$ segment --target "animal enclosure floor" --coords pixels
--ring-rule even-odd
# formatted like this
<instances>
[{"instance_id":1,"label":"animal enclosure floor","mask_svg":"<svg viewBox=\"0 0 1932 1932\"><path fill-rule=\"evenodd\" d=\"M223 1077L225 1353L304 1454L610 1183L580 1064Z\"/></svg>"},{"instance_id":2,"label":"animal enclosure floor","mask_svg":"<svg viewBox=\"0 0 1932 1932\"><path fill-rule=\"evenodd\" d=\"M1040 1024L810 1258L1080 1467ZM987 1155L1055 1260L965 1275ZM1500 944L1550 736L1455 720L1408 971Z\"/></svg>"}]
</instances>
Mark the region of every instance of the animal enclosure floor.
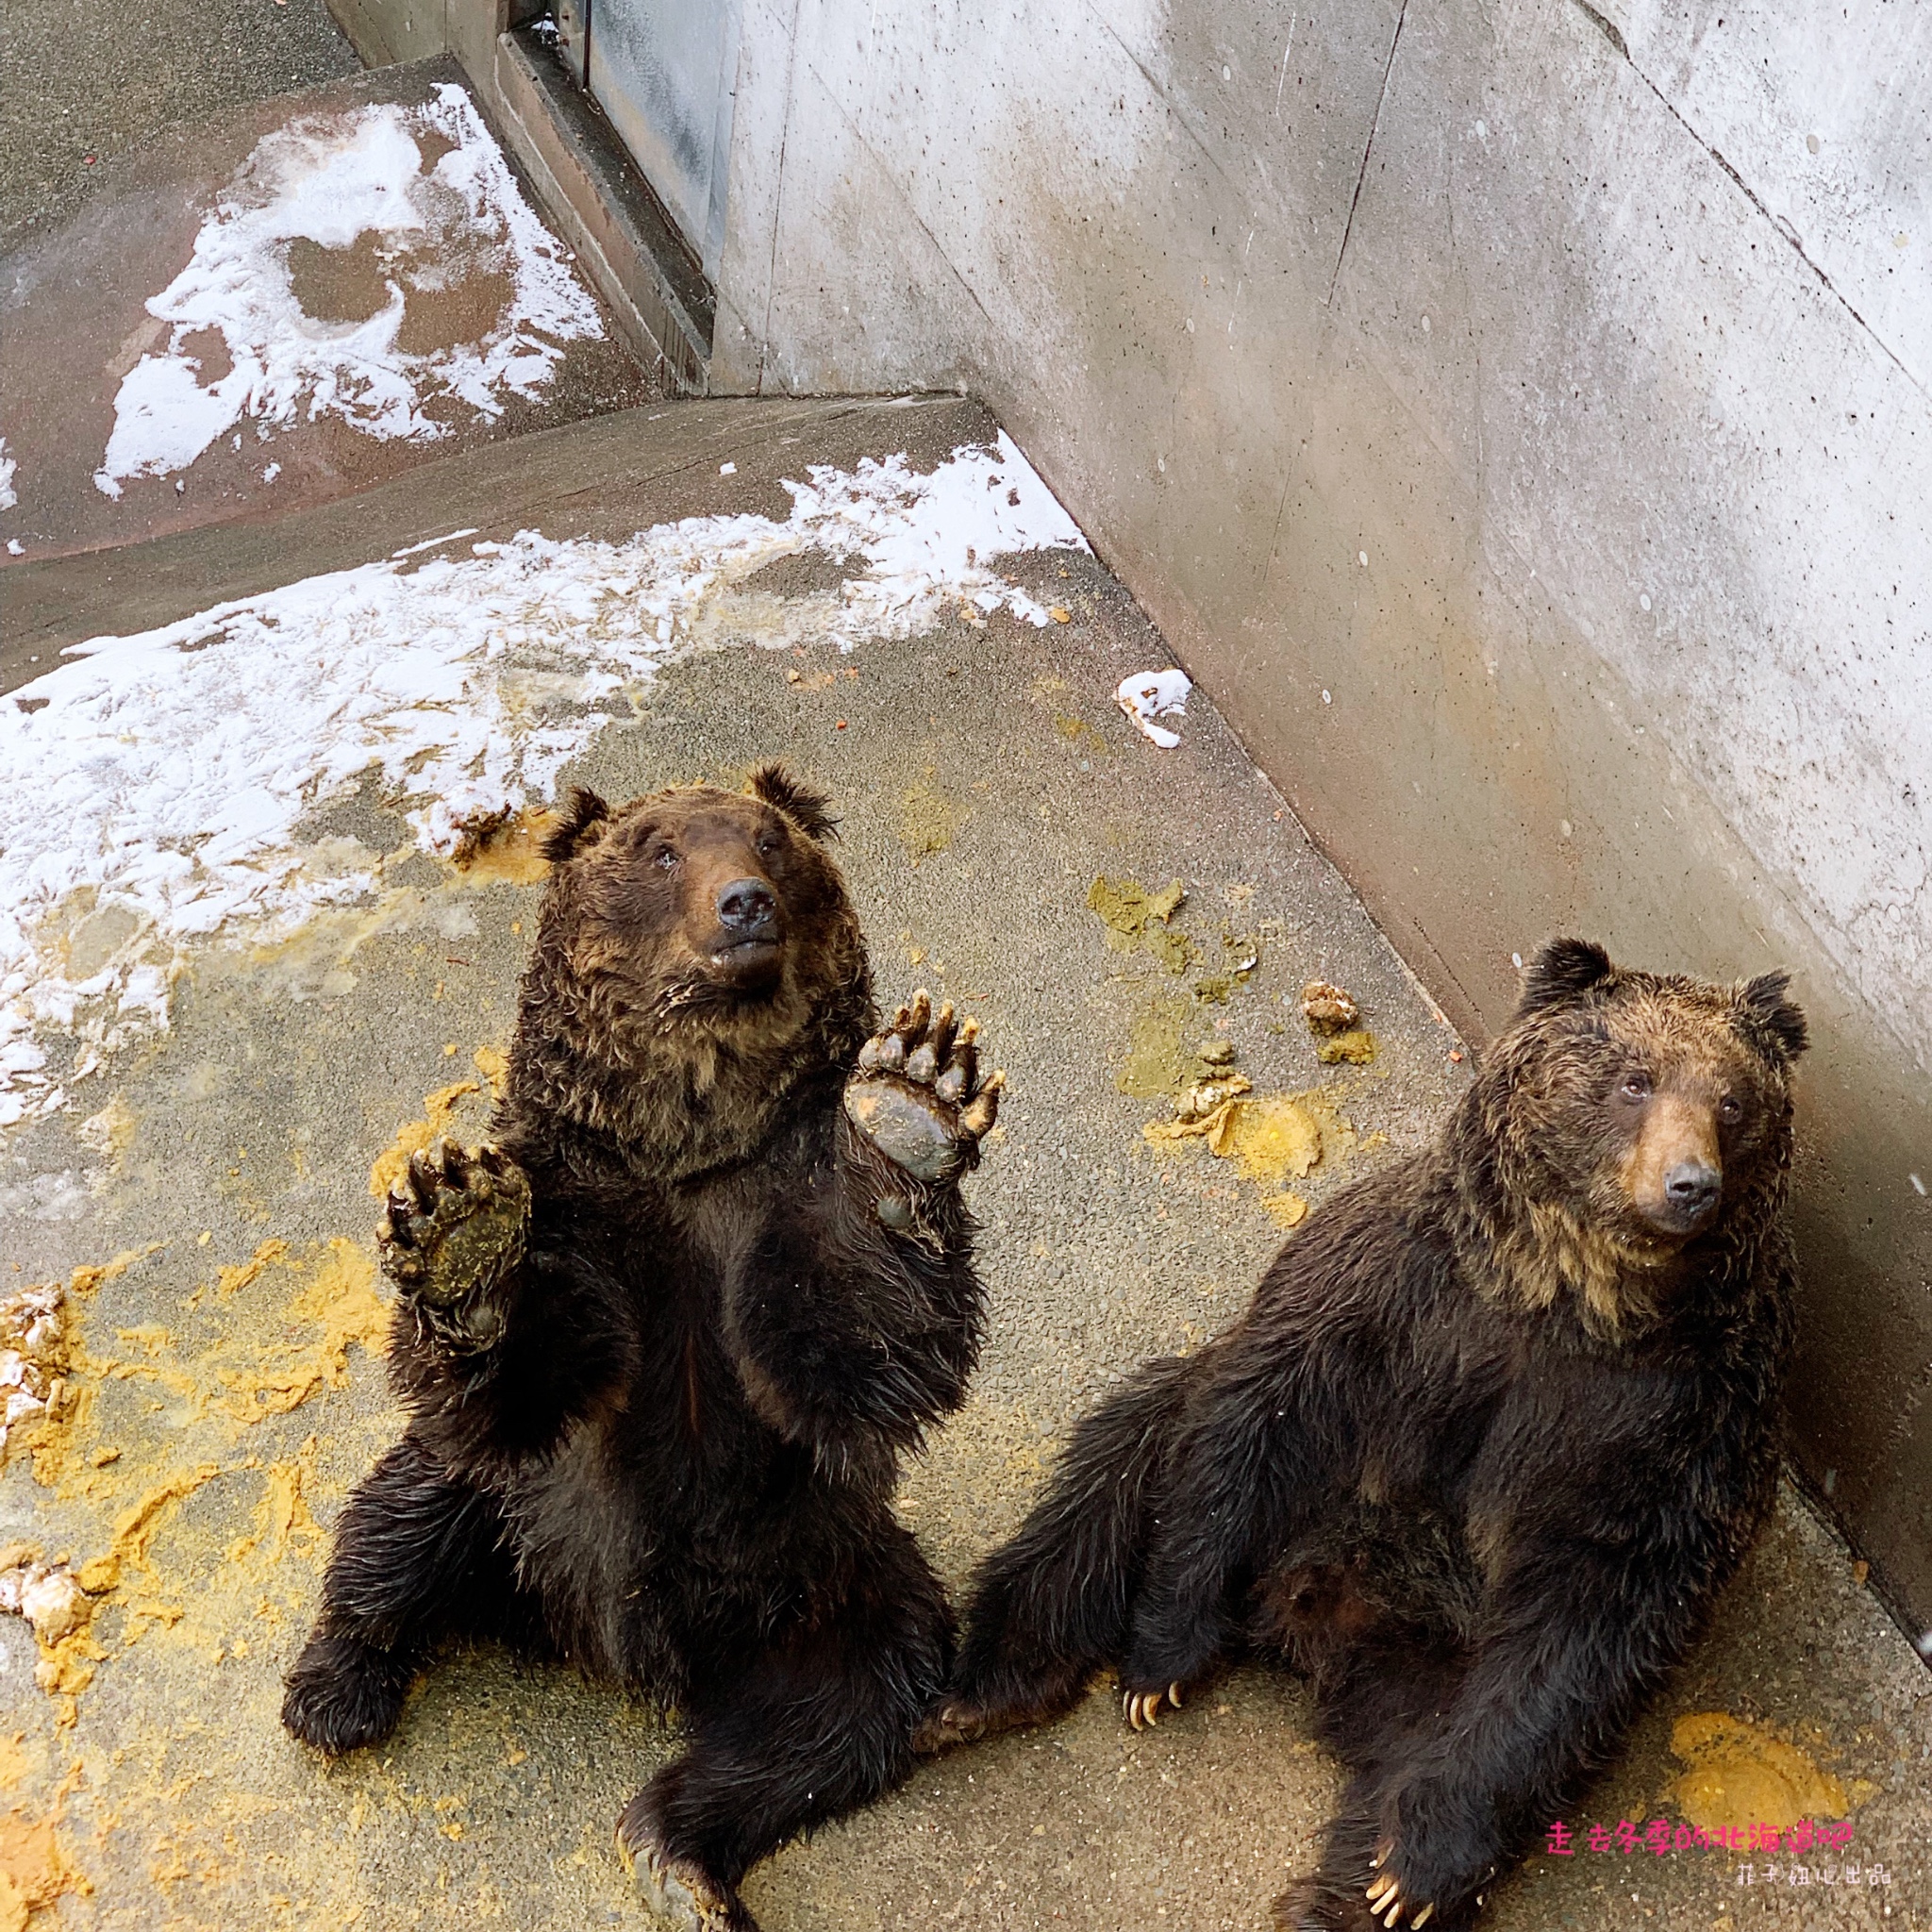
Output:
<instances>
[{"instance_id":1,"label":"animal enclosure floor","mask_svg":"<svg viewBox=\"0 0 1932 1932\"><path fill-rule=\"evenodd\" d=\"M280 1679L308 1628L334 1513L399 1423L383 1385L375 1196L411 1145L481 1130L542 884L531 837L551 784L582 780L613 798L784 758L832 792L882 1000L924 985L979 1015L1010 1092L969 1197L983 1225L991 1337L970 1403L906 1479L903 1510L953 1586L1020 1519L1066 1425L1145 1355L1193 1347L1232 1319L1304 1204L1422 1142L1468 1075L1464 1047L1198 691L1160 750L1115 705L1122 679L1172 663L1162 641L974 406L690 403L638 410L486 447L275 523L204 529L13 574L0 733L69 715L114 810L97 819L54 744L29 748L39 820L10 820L0 864L21 863L0 1053L17 1119L0 1140L1 1302L47 1284L66 1327L42 1354L55 1418L23 1415L0 1485L0 1588L38 1588L39 1624L0 1612L0 1923L53 1927L569 1928L646 1924L610 1846L622 1802L678 1748L675 1732L611 1691L488 1649L447 1658L425 1679L390 1742L325 1768L279 1729ZM1701 1645L1569 1824L1574 1854L1537 1857L1499 1886L1485 1922L1504 1932L1931 1926L1932 1681L1817 1519L1790 1493ZM1102 1690L1061 1724L944 1757L881 1804L782 1851L744 1889L767 1932L1259 1929L1282 1883L1310 1863L1338 1780L1291 1679L1244 1668L1138 1735ZM1789 1823L1849 1816L1852 1843L1803 1852L1618 1849L1617 1824ZM1178 1091L1230 1067L1253 1084L1240 1132L1163 1138ZM168 773L197 758L233 771L239 844L224 847ZM1360 1036L1325 1063L1299 1003L1318 976L1360 1003ZM153 645L59 659L68 642L155 629ZM180 730L174 764L142 747Z\"/></svg>"}]
</instances>

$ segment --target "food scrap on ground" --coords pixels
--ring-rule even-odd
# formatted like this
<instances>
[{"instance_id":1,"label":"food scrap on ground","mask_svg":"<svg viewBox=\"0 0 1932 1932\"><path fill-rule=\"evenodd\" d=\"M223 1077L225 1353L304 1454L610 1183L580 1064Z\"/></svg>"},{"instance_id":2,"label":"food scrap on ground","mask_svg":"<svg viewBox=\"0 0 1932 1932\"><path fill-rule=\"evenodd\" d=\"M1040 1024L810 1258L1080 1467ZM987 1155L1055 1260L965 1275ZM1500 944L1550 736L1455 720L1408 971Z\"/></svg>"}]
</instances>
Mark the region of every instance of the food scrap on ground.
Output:
<instances>
[{"instance_id":1,"label":"food scrap on ground","mask_svg":"<svg viewBox=\"0 0 1932 1932\"><path fill-rule=\"evenodd\" d=\"M1374 1035L1367 1029L1357 1027L1322 1039L1317 1047L1317 1058L1320 1064L1365 1066L1374 1060L1378 1049Z\"/></svg>"},{"instance_id":2,"label":"food scrap on ground","mask_svg":"<svg viewBox=\"0 0 1932 1932\"><path fill-rule=\"evenodd\" d=\"M33 1820L24 1807L16 1807L0 1818L0 1932L24 1932L34 1913L51 1908L69 1890L90 1890L71 1866L56 1836L53 1819Z\"/></svg>"},{"instance_id":3,"label":"food scrap on ground","mask_svg":"<svg viewBox=\"0 0 1932 1932\"><path fill-rule=\"evenodd\" d=\"M16 1425L44 1414L55 1396L65 1364L64 1285L58 1282L31 1285L0 1301L0 1464L4 1461L9 1439Z\"/></svg>"},{"instance_id":4,"label":"food scrap on ground","mask_svg":"<svg viewBox=\"0 0 1932 1932\"><path fill-rule=\"evenodd\" d=\"M902 799L901 842L915 870L925 858L945 851L951 844L957 829L953 803L931 782L932 774L928 773L926 780L908 788Z\"/></svg>"},{"instance_id":5,"label":"food scrap on ground","mask_svg":"<svg viewBox=\"0 0 1932 1932\"><path fill-rule=\"evenodd\" d=\"M1292 1227L1307 1216L1308 1204L1286 1184L1305 1178L1321 1165L1338 1166L1361 1144L1353 1124L1339 1111L1337 1093L1322 1087L1295 1093L1257 1093L1244 1074L1217 1070L1177 1096L1174 1119L1146 1123L1142 1135L1155 1147L1198 1139L1216 1158L1231 1159L1260 1193L1262 1207L1283 1227Z\"/></svg>"},{"instance_id":6,"label":"food scrap on ground","mask_svg":"<svg viewBox=\"0 0 1932 1932\"><path fill-rule=\"evenodd\" d=\"M1357 1002L1343 989L1320 979L1312 979L1305 985L1302 994L1302 1011L1310 1030L1318 1034L1338 1034L1357 1026L1361 1016Z\"/></svg>"},{"instance_id":7,"label":"food scrap on ground","mask_svg":"<svg viewBox=\"0 0 1932 1932\"><path fill-rule=\"evenodd\" d=\"M167 1327L153 1322L114 1330L118 1352L89 1341L82 1307L95 1290L141 1257L132 1253L12 1298L32 1302L40 1361L60 1368L38 1408L17 1418L39 1486L100 1511L95 1534L69 1530L76 1546L55 1556L25 1541L0 1549L0 1610L20 1615L32 1626L40 1653L35 1681L58 1706L57 1724L71 1725L98 1665L154 1628L173 1629L205 1594L206 1575L169 1575L151 1547L169 1511L217 1478L258 1472L263 1487L254 1532L211 1553L213 1561L241 1564L263 1551L272 1565L291 1547L311 1552L321 1540L306 1501L317 1440L312 1434L294 1458L223 1455L221 1443L348 1383L352 1349L377 1356L386 1345L390 1311L375 1292L375 1262L363 1245L341 1238L299 1249L277 1238L262 1242L247 1261L224 1268L177 1306L213 1323L208 1347L191 1353ZM168 1418L164 1439L124 1456L128 1397L113 1393L130 1385L166 1398L137 1406ZM99 1612L111 1603L116 1615L104 1625ZM223 1435L192 1434L213 1424ZM292 1297L275 1291L292 1280Z\"/></svg>"},{"instance_id":8,"label":"food scrap on ground","mask_svg":"<svg viewBox=\"0 0 1932 1932\"><path fill-rule=\"evenodd\" d=\"M1197 950L1188 937L1173 928L1172 921L1188 895L1179 879L1155 893L1132 878L1102 875L1094 877L1085 902L1105 927L1108 946L1126 954L1144 947L1175 974L1184 974L1199 956Z\"/></svg>"},{"instance_id":9,"label":"food scrap on ground","mask_svg":"<svg viewBox=\"0 0 1932 1932\"><path fill-rule=\"evenodd\" d=\"M1782 1829L1805 1820L1839 1819L1846 1814L1850 1800L1844 1785L1804 1752L1765 1726L1721 1711L1681 1715L1672 1726L1672 1753L1687 1766L1666 1793L1691 1824L1705 1829L1764 1824Z\"/></svg>"}]
</instances>

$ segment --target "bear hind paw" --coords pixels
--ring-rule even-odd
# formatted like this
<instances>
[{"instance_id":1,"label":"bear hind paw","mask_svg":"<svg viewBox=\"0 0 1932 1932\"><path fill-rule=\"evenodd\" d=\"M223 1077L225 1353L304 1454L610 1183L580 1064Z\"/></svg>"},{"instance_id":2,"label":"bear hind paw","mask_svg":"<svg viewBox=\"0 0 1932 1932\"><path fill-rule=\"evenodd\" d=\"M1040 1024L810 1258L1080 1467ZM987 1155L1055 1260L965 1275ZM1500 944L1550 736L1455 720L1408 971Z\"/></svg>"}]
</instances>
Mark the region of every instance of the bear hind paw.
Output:
<instances>
[{"instance_id":1,"label":"bear hind paw","mask_svg":"<svg viewBox=\"0 0 1932 1932\"><path fill-rule=\"evenodd\" d=\"M616 1828L617 1852L643 1901L660 1920L681 1932L758 1932L757 1922L733 1887L720 1882L696 1859L674 1856L663 1848L649 1819L648 1793L641 1793L626 1807Z\"/></svg>"}]
</instances>

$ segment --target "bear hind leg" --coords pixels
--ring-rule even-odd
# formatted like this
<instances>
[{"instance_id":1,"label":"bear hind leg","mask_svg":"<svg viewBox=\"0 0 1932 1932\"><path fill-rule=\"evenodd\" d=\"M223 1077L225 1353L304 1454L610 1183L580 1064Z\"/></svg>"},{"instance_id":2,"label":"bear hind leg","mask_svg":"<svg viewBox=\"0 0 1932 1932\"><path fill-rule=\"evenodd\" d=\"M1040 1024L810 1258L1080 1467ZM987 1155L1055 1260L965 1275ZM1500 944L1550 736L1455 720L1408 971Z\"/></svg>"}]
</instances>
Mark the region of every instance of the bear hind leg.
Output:
<instances>
[{"instance_id":1,"label":"bear hind leg","mask_svg":"<svg viewBox=\"0 0 1932 1932\"><path fill-rule=\"evenodd\" d=\"M281 1721L295 1737L332 1757L377 1742L393 1728L420 1663L435 1640L453 1634L529 1637L536 1630L528 1597L517 1587L513 1565L503 1545L504 1522L494 1501L449 1478L424 1445L406 1434L357 1490L337 1524L318 1622L287 1680Z\"/></svg>"},{"instance_id":2,"label":"bear hind leg","mask_svg":"<svg viewBox=\"0 0 1932 1932\"><path fill-rule=\"evenodd\" d=\"M651 1905L683 1932L756 1932L756 1922L736 1890L747 1869L793 1835L870 1802L899 1783L913 1768L912 1732L939 1698L951 1663L952 1627L942 1591L908 1535L894 1525L869 1576L844 1604L746 1662L732 1655L691 1698L691 1746L687 1755L659 1773L625 1807L616 1830L620 1854Z\"/></svg>"},{"instance_id":3,"label":"bear hind leg","mask_svg":"<svg viewBox=\"0 0 1932 1932\"><path fill-rule=\"evenodd\" d=\"M924 1753L1061 1716L1079 1703L1098 1670L1122 1663L1130 1639L1133 1600L1145 1553L1149 1520L1184 1397L1191 1362L1174 1357L1146 1364L1129 1385L1077 1425L1045 1493L1016 1536L982 1564L974 1584L961 1656L947 1700L921 1725L915 1747Z\"/></svg>"}]
</instances>

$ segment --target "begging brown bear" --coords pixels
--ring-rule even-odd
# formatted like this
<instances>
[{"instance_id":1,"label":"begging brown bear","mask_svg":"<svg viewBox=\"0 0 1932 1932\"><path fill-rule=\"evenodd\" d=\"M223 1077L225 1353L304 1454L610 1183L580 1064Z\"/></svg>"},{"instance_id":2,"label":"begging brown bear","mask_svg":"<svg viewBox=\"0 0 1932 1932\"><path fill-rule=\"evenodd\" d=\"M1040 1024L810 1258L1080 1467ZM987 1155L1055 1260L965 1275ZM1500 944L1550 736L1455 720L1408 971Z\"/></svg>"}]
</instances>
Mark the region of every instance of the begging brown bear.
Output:
<instances>
[{"instance_id":1,"label":"begging brown bear","mask_svg":"<svg viewBox=\"0 0 1932 1932\"><path fill-rule=\"evenodd\" d=\"M341 1517L316 1627L290 1678L283 1722L331 1756L387 1736L426 1653L443 1637L488 1635L551 1651L678 1709L691 1747L632 1799L617 1826L620 1849L657 1908L685 1926L744 1932L754 1924L735 1888L747 1867L794 1832L876 1796L910 1768L910 1737L946 1682L954 1633L941 1585L890 1507L900 1456L961 1398L980 1343L983 1304L959 1184L995 1119L1001 1076L980 1074L974 1027L920 995L879 1033L859 925L829 855L825 800L772 766L741 796L702 787L666 791L615 810L582 790L545 849L554 862L491 1147L416 1156L378 1230L384 1270L398 1293L391 1368L410 1420Z\"/></svg>"},{"instance_id":2,"label":"begging brown bear","mask_svg":"<svg viewBox=\"0 0 1932 1932\"><path fill-rule=\"evenodd\" d=\"M1615 969L1598 946L1559 939L1531 963L1520 1007L1432 1147L1342 1191L1281 1251L1242 1320L1191 1358L1155 1361L1075 1431L1042 1501L977 1578L953 1697L920 1740L928 1749L1066 1710L1102 1665L1119 1671L1127 1718L1139 1728L1231 1654L1274 1654L1313 1677L1321 1732L1352 1772L1320 1869L1276 1903L1277 1924L1295 1932L1468 1924L1500 1866L1546 1827L1687 1644L1765 1512L1777 1466L1773 1409L1791 1331L1791 1266L1783 1216L1791 1143L1790 1071L1807 1033L1781 973L1729 987Z\"/></svg>"}]
</instances>

